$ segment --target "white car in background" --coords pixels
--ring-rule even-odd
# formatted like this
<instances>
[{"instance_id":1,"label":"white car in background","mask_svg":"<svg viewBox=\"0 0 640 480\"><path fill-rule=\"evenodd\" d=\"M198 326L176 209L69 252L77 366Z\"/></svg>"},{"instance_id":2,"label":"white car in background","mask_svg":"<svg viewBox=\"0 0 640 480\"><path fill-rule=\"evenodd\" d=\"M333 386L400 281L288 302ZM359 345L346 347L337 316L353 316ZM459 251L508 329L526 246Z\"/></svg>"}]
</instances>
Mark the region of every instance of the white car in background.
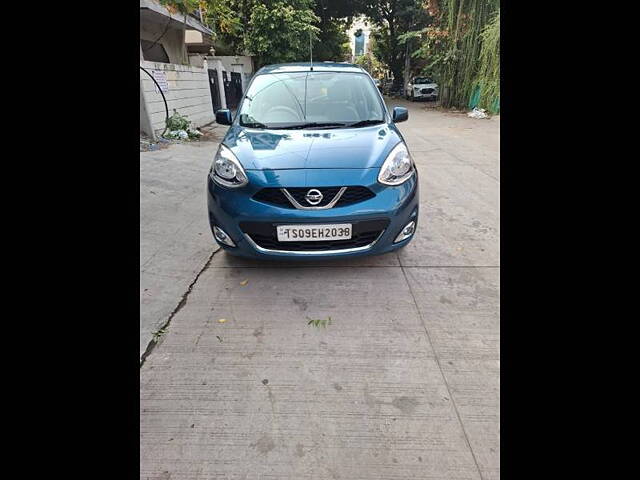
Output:
<instances>
[{"instance_id":1,"label":"white car in background","mask_svg":"<svg viewBox=\"0 0 640 480\"><path fill-rule=\"evenodd\" d=\"M405 94L406 98L412 101L419 99L434 100L438 98L438 85L432 80L427 77L415 77L407 84L407 88Z\"/></svg>"}]
</instances>

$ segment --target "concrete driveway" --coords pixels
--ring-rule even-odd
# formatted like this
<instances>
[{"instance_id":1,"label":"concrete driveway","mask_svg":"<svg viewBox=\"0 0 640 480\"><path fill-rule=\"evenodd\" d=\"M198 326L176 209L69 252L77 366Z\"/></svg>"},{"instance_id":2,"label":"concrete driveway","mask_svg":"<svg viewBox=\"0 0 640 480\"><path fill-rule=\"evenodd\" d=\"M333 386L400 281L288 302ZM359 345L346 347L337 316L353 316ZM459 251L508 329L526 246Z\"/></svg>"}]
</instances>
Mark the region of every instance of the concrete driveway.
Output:
<instances>
[{"instance_id":1,"label":"concrete driveway","mask_svg":"<svg viewBox=\"0 0 640 480\"><path fill-rule=\"evenodd\" d=\"M183 480L228 479L342 479L346 480L499 479L499 118L478 120L424 108L399 99L388 104L409 106L409 122L399 124L421 173L421 215L416 239L402 252L371 258L289 264L239 260L216 250L206 222L205 179L216 144L173 146L164 151L141 153L141 249L148 253L141 266L141 353L158 327L167 324L158 344L146 357L140 373L140 478ZM309 319L330 319L325 328L308 325Z\"/></svg>"}]
</instances>

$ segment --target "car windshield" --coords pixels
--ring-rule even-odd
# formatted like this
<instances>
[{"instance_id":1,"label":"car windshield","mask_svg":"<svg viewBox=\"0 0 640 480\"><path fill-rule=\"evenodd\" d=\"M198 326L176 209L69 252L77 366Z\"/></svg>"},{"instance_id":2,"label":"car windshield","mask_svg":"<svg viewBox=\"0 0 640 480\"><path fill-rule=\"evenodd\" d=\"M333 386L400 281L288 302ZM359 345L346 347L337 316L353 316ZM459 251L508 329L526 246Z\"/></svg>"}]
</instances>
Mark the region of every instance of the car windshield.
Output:
<instances>
[{"instance_id":1,"label":"car windshield","mask_svg":"<svg viewBox=\"0 0 640 480\"><path fill-rule=\"evenodd\" d=\"M416 77L414 83L417 84L429 84L434 83L432 80L426 77Z\"/></svg>"},{"instance_id":2,"label":"car windshield","mask_svg":"<svg viewBox=\"0 0 640 480\"><path fill-rule=\"evenodd\" d=\"M239 113L239 124L248 127L282 129L359 127L384 122L384 110L377 90L367 74L334 72L292 72L294 73L262 74L255 78L247 92Z\"/></svg>"}]
</instances>

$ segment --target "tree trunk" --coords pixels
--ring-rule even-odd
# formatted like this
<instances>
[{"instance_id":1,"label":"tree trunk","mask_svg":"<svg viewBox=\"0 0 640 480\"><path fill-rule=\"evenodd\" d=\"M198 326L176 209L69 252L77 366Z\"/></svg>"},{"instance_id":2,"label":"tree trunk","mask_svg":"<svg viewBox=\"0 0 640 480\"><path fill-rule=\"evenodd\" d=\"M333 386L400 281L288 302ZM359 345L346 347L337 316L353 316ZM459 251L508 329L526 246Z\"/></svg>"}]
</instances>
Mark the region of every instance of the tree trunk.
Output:
<instances>
[{"instance_id":1,"label":"tree trunk","mask_svg":"<svg viewBox=\"0 0 640 480\"><path fill-rule=\"evenodd\" d=\"M403 95L407 90L407 86L409 82L410 78L410 53L409 55L410 50L409 48L410 40L406 41L405 55L404 78L404 86Z\"/></svg>"}]
</instances>

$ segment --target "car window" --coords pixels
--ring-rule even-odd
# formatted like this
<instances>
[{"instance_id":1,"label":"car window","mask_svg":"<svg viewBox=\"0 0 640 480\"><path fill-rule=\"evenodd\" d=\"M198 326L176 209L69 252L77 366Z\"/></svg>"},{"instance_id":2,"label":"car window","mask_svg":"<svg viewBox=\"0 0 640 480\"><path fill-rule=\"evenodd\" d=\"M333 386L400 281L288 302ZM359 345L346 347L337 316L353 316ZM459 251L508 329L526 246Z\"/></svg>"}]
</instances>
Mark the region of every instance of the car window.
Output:
<instances>
[{"instance_id":1,"label":"car window","mask_svg":"<svg viewBox=\"0 0 640 480\"><path fill-rule=\"evenodd\" d=\"M434 83L432 80L426 77L417 77L414 79L414 83L417 84L429 84Z\"/></svg>"},{"instance_id":2,"label":"car window","mask_svg":"<svg viewBox=\"0 0 640 480\"><path fill-rule=\"evenodd\" d=\"M298 128L311 123L323 124L328 123L347 125L365 121L374 121L383 122L384 112L377 88L366 74L335 72L299 72L295 73L259 74L253 81L247 92L240 111L240 124L247 126L260 126L268 128L286 128L290 126Z\"/></svg>"}]
</instances>

